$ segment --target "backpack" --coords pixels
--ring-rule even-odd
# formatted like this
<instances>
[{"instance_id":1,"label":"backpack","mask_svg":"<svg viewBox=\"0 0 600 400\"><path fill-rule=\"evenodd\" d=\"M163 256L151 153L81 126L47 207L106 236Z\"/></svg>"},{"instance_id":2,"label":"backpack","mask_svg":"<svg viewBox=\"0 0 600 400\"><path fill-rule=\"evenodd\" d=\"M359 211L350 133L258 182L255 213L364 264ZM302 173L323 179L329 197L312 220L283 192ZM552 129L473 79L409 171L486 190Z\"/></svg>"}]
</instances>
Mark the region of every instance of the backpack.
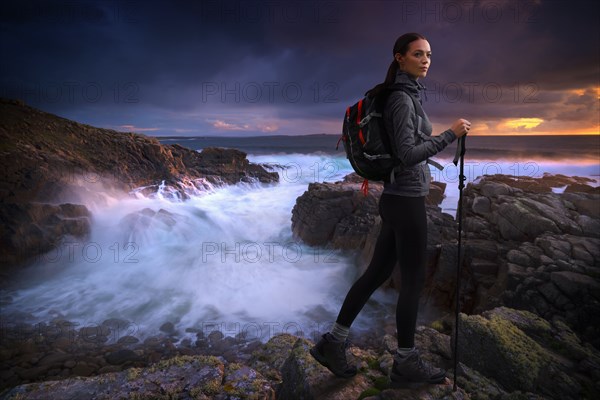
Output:
<instances>
[{"instance_id":1,"label":"backpack","mask_svg":"<svg viewBox=\"0 0 600 400\"><path fill-rule=\"evenodd\" d=\"M352 167L357 174L365 179L361 189L366 196L368 192L368 180L385 181L392 177L394 168L401 165L401 161L392 154L391 135L386 131L382 115L387 98L392 91L404 90L402 85L392 85L375 97L366 96L353 105L348 107L343 120L342 135L338 141L337 149L341 140L343 142L347 157ZM417 114L422 113L422 108L413 97L407 92L412 100Z\"/></svg>"}]
</instances>

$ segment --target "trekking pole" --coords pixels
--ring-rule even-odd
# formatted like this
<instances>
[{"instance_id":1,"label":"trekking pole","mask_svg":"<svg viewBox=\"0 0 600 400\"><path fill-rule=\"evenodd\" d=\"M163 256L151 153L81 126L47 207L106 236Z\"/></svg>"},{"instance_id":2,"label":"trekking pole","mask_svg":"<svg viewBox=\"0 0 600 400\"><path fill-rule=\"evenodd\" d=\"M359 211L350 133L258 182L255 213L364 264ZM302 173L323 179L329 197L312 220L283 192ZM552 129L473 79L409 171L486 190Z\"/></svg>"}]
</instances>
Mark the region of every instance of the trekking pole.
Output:
<instances>
[{"instance_id":1,"label":"trekking pole","mask_svg":"<svg viewBox=\"0 0 600 400\"><path fill-rule=\"evenodd\" d=\"M455 295L455 324L454 357L454 378L453 391L457 391L457 378L458 356L458 340L460 303L459 293L460 289L461 269L461 247L462 225L462 191L466 178L464 174L464 159L466 135L460 137L457 146L455 157L453 162L456 167L459 158L460 158L459 189L459 197L457 210L458 228L458 245L456 286Z\"/></svg>"}]
</instances>

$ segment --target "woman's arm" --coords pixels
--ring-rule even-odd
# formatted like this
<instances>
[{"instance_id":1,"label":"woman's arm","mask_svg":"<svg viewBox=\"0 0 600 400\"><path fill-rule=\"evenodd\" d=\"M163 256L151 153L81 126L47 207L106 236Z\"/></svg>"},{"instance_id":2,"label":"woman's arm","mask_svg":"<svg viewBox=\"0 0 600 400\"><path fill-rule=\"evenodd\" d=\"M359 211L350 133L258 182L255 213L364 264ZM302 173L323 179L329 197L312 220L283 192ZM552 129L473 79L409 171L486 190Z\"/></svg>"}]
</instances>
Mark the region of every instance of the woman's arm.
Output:
<instances>
[{"instance_id":1,"label":"woman's arm","mask_svg":"<svg viewBox=\"0 0 600 400\"><path fill-rule=\"evenodd\" d=\"M412 100L407 93L400 91L391 93L387 103L385 112L390 113L393 130L393 134L392 141L395 147L396 154L404 166L410 167L423 161L441 151L456 139L455 133L450 129L446 130L437 136L432 136L428 139L417 145L415 141L415 126L416 112Z\"/></svg>"}]
</instances>

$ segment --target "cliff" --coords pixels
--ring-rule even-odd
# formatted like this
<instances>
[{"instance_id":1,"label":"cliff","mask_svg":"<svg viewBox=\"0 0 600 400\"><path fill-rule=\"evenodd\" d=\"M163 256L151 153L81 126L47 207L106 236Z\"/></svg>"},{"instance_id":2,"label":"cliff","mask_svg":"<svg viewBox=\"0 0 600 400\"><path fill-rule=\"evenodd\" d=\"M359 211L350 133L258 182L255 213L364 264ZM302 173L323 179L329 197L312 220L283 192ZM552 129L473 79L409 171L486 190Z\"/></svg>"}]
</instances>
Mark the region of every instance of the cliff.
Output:
<instances>
[{"instance_id":1,"label":"cliff","mask_svg":"<svg viewBox=\"0 0 600 400\"><path fill-rule=\"evenodd\" d=\"M134 133L127 133L85 125L41 111L14 100L0 99L0 212L1 230L0 261L5 265L15 265L50 250L66 235L81 237L89 231L90 213L81 202L102 204L111 196L122 196L137 188L146 194L156 192L161 184L171 186L174 196L185 198L190 191L201 191L214 186L242 182L276 182L279 175L266 171L262 166L249 163L243 151L208 148L199 153L178 145L161 145L157 139Z\"/></svg>"}]
</instances>

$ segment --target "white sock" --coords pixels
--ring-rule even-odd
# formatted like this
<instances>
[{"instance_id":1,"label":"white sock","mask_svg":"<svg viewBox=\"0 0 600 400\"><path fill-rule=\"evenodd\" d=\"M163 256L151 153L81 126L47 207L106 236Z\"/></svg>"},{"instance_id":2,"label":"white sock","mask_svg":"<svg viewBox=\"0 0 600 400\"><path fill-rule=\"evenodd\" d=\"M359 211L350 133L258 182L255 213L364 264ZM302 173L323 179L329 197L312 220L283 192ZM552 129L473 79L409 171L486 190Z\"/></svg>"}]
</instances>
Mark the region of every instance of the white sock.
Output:
<instances>
[{"instance_id":1,"label":"white sock","mask_svg":"<svg viewBox=\"0 0 600 400\"><path fill-rule=\"evenodd\" d=\"M345 341L348 337L350 328L339 324L336 321L333 326L330 333L337 340L341 341Z\"/></svg>"},{"instance_id":2,"label":"white sock","mask_svg":"<svg viewBox=\"0 0 600 400\"><path fill-rule=\"evenodd\" d=\"M400 348L397 348L396 354L402 358L406 357L407 356L416 351L416 349L415 347L409 348L404 348L398 347Z\"/></svg>"}]
</instances>

